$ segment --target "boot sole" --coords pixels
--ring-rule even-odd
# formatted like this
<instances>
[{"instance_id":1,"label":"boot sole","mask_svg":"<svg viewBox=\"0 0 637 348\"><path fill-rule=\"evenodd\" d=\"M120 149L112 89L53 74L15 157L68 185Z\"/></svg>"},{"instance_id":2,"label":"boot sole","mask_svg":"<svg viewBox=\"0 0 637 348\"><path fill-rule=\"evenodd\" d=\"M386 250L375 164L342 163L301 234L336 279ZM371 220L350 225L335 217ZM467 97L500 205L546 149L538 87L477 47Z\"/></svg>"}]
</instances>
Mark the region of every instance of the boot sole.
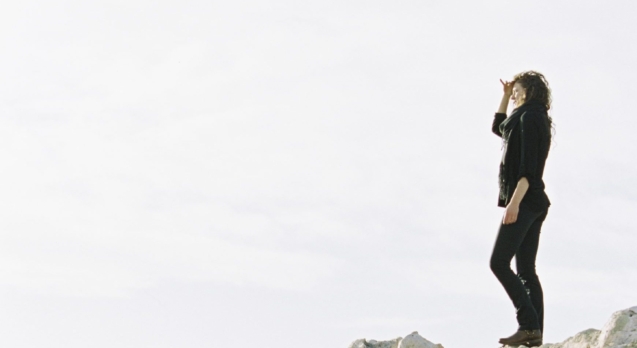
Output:
<instances>
[{"instance_id":1,"label":"boot sole","mask_svg":"<svg viewBox=\"0 0 637 348\"><path fill-rule=\"evenodd\" d=\"M530 348L533 347L538 347L542 345L542 340L540 339L535 339L537 340L532 340L518 343L512 344L503 344L503 348L505 346L514 347L525 346Z\"/></svg>"}]
</instances>

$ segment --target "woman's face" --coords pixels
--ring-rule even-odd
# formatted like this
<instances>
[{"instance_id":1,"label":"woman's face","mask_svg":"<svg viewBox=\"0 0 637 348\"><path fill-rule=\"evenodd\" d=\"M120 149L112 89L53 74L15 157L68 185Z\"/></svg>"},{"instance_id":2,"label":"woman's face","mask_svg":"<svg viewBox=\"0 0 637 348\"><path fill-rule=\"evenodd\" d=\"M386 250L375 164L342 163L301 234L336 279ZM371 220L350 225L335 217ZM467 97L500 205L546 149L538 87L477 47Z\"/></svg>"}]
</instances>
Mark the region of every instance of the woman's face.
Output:
<instances>
[{"instance_id":1,"label":"woman's face","mask_svg":"<svg viewBox=\"0 0 637 348\"><path fill-rule=\"evenodd\" d=\"M513 87L512 92L511 99L514 103L516 107L518 107L524 103L526 95L524 88L522 87L520 83L516 82Z\"/></svg>"}]
</instances>

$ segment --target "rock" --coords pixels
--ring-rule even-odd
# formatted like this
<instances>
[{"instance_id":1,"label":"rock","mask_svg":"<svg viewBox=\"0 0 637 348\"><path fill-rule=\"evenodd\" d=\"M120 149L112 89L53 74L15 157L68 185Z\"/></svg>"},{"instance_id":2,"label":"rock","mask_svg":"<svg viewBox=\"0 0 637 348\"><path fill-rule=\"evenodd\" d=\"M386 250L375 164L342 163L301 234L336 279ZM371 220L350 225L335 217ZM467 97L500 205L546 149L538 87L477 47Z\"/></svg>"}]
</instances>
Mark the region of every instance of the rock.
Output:
<instances>
[{"instance_id":1,"label":"rock","mask_svg":"<svg viewBox=\"0 0 637 348\"><path fill-rule=\"evenodd\" d=\"M637 348L637 306L615 312L606 324L601 330L589 329L581 332L571 337L560 343L554 344L546 343L539 348ZM441 345L432 343L421 336L416 331L404 338L399 337L389 341L380 341L360 339L353 342L348 348L445 348ZM524 345L517 348L526 348Z\"/></svg>"},{"instance_id":2,"label":"rock","mask_svg":"<svg viewBox=\"0 0 637 348\"><path fill-rule=\"evenodd\" d=\"M590 329L581 332L560 343L554 344L544 344L539 348L637 348L637 306L615 312L611 317L602 330Z\"/></svg>"},{"instance_id":3,"label":"rock","mask_svg":"<svg viewBox=\"0 0 637 348\"><path fill-rule=\"evenodd\" d=\"M421 336L416 331L404 338L399 337L395 339L387 341L381 341L361 339L357 340L350 344L349 348L445 348L439 344L434 344Z\"/></svg>"},{"instance_id":4,"label":"rock","mask_svg":"<svg viewBox=\"0 0 637 348\"><path fill-rule=\"evenodd\" d=\"M445 348L441 346L443 345L433 343L420 336L416 330L413 333L407 336L400 341L398 348Z\"/></svg>"},{"instance_id":5,"label":"rock","mask_svg":"<svg viewBox=\"0 0 637 348\"><path fill-rule=\"evenodd\" d=\"M599 348L608 348L612 347L623 348L637 348L637 306L625 310L616 312L612 315L610 319L601 331L597 344Z\"/></svg>"},{"instance_id":6,"label":"rock","mask_svg":"<svg viewBox=\"0 0 637 348\"><path fill-rule=\"evenodd\" d=\"M594 329L589 329L579 333L574 336L569 338L562 343L554 344L545 344L540 347L543 348L595 348L599 335L601 331Z\"/></svg>"},{"instance_id":7,"label":"rock","mask_svg":"<svg viewBox=\"0 0 637 348\"><path fill-rule=\"evenodd\" d=\"M392 340L386 341L377 342L376 340L371 340L367 341L366 339L361 339L357 340L350 344L349 348L398 348L399 342L403 338L399 337Z\"/></svg>"}]
</instances>

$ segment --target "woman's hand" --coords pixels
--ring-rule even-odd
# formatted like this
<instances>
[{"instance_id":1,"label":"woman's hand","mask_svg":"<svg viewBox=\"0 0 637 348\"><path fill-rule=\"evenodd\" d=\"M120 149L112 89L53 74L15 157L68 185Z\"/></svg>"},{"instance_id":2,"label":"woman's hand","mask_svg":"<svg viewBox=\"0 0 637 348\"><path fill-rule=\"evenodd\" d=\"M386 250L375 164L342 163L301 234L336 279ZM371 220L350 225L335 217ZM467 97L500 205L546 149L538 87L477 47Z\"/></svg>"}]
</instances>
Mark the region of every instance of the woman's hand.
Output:
<instances>
[{"instance_id":1,"label":"woman's hand","mask_svg":"<svg viewBox=\"0 0 637 348\"><path fill-rule=\"evenodd\" d=\"M502 82L504 94L508 97L509 97L512 95L514 82L505 81L507 82L505 82L500 79L501 84Z\"/></svg>"},{"instance_id":2,"label":"woman's hand","mask_svg":"<svg viewBox=\"0 0 637 348\"><path fill-rule=\"evenodd\" d=\"M529 187L529 180L525 177L521 177L518 182L515 190L508 204L505 209L503 220L503 224L511 224L516 222L517 220L519 209L521 202Z\"/></svg>"},{"instance_id":3,"label":"woman's hand","mask_svg":"<svg viewBox=\"0 0 637 348\"><path fill-rule=\"evenodd\" d=\"M519 205L516 204L511 202L506 206L503 219L503 224L507 225L508 224L512 224L516 222L517 220L519 209Z\"/></svg>"}]
</instances>

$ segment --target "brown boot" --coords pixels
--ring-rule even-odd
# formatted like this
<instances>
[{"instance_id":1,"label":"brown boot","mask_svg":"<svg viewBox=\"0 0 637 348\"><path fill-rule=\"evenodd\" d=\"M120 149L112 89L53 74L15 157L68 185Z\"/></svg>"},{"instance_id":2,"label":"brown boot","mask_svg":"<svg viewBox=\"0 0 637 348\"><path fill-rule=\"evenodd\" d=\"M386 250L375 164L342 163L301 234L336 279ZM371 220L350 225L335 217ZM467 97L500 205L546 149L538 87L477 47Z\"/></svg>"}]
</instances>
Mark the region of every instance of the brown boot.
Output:
<instances>
[{"instance_id":1,"label":"brown boot","mask_svg":"<svg viewBox=\"0 0 637 348\"><path fill-rule=\"evenodd\" d=\"M542 334L540 330L520 330L511 336L506 338L501 338L499 341L500 344L516 347L522 345L529 347L537 347L542 345Z\"/></svg>"}]
</instances>

